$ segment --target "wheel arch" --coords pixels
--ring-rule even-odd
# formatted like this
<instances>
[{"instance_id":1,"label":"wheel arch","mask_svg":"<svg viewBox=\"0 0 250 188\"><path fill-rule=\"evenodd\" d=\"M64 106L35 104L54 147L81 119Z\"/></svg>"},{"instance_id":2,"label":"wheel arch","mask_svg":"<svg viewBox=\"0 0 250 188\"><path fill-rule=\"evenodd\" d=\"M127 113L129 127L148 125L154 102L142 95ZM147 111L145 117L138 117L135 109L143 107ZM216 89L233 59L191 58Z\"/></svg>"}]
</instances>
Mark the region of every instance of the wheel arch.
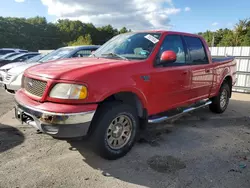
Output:
<instances>
[{"instance_id":1,"label":"wheel arch","mask_svg":"<svg viewBox=\"0 0 250 188\"><path fill-rule=\"evenodd\" d=\"M231 76L229 75L225 77L223 83L228 83L230 90L230 99L232 95L232 94L233 80Z\"/></svg>"},{"instance_id":2,"label":"wheel arch","mask_svg":"<svg viewBox=\"0 0 250 188\"><path fill-rule=\"evenodd\" d=\"M135 106L137 114L139 118L140 124L140 129L145 129L147 124L148 118L148 113L145 105L145 101L136 93L131 91L123 91L119 92L111 94L103 99L102 101L98 103L98 106L92 122L88 132L90 134L94 131L95 125L95 120L98 119L99 114L102 113L101 110L102 109L101 107L107 103L112 102L117 102L124 103L128 104L132 106Z\"/></svg>"},{"instance_id":3,"label":"wheel arch","mask_svg":"<svg viewBox=\"0 0 250 188\"><path fill-rule=\"evenodd\" d=\"M137 111L138 116L141 118L143 117L143 109L145 109L145 106L142 100L136 93L129 91L124 91L116 93L115 93L107 97L98 104L100 105L104 103L111 101L117 101L128 104L132 106L135 106Z\"/></svg>"},{"instance_id":4,"label":"wheel arch","mask_svg":"<svg viewBox=\"0 0 250 188\"><path fill-rule=\"evenodd\" d=\"M227 83L229 85L230 91L230 99L232 94L232 90L233 82L232 84L233 81L232 76L227 72L225 72L223 78L222 76L223 80L222 78L219 84L217 89L216 90L216 95L218 95L220 91L220 89L224 83Z\"/></svg>"}]
</instances>

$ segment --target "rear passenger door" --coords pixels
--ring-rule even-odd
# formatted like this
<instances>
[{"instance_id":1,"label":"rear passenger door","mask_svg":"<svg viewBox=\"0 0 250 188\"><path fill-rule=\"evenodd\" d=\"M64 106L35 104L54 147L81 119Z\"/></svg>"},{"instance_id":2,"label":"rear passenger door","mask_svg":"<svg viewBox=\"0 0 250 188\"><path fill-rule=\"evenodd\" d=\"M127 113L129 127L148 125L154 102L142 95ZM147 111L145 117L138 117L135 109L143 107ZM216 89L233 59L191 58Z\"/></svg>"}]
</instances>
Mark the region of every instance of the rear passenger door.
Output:
<instances>
[{"instance_id":1,"label":"rear passenger door","mask_svg":"<svg viewBox=\"0 0 250 188\"><path fill-rule=\"evenodd\" d=\"M209 62L204 45L200 38L196 37L187 36L183 36L184 40L185 40L188 51L189 56L188 61L189 66L190 64L191 79L191 83L190 94L191 100L195 100L194 101L209 97L210 90L212 86L213 78L213 70Z\"/></svg>"}]
</instances>

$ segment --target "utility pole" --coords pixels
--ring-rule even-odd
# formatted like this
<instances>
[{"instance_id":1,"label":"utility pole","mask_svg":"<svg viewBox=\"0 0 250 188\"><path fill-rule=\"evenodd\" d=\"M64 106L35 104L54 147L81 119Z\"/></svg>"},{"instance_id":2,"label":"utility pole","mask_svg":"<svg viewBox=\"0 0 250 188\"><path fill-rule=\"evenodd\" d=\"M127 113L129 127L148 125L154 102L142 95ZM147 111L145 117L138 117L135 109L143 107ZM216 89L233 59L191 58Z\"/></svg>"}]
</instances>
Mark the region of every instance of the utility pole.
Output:
<instances>
[{"instance_id":1,"label":"utility pole","mask_svg":"<svg viewBox=\"0 0 250 188\"><path fill-rule=\"evenodd\" d=\"M215 37L213 33L213 35L211 45L211 47L214 47Z\"/></svg>"}]
</instances>

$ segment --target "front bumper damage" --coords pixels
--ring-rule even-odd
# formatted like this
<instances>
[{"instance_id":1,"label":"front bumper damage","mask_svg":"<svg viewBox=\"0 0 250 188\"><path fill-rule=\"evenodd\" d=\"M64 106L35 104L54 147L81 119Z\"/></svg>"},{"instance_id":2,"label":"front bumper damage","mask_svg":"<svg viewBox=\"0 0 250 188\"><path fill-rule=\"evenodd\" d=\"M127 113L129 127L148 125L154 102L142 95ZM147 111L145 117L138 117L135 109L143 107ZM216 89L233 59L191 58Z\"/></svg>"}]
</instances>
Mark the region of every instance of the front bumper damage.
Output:
<instances>
[{"instance_id":1,"label":"front bumper damage","mask_svg":"<svg viewBox=\"0 0 250 188\"><path fill-rule=\"evenodd\" d=\"M27 124L32 126L37 129L47 134L57 138L66 138L81 137L87 135L90 125L95 113L95 110L77 113L58 113L50 112L42 110L26 105L22 104L21 102L16 99L15 113L15 117L20 121Z\"/></svg>"}]
</instances>

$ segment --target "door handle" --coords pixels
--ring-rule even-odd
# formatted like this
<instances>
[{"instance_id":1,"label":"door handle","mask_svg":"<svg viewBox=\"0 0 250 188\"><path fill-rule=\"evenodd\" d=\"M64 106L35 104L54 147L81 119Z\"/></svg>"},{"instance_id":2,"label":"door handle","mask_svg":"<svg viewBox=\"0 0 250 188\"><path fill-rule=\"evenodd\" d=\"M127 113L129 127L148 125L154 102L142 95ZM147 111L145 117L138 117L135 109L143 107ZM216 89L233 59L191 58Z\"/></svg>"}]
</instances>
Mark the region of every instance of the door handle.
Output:
<instances>
[{"instance_id":1,"label":"door handle","mask_svg":"<svg viewBox=\"0 0 250 188\"><path fill-rule=\"evenodd\" d=\"M184 71L183 70L182 75L186 75L188 72L189 71Z\"/></svg>"},{"instance_id":2,"label":"door handle","mask_svg":"<svg viewBox=\"0 0 250 188\"><path fill-rule=\"evenodd\" d=\"M210 73L210 69L206 69L205 71L206 73Z\"/></svg>"}]
</instances>

